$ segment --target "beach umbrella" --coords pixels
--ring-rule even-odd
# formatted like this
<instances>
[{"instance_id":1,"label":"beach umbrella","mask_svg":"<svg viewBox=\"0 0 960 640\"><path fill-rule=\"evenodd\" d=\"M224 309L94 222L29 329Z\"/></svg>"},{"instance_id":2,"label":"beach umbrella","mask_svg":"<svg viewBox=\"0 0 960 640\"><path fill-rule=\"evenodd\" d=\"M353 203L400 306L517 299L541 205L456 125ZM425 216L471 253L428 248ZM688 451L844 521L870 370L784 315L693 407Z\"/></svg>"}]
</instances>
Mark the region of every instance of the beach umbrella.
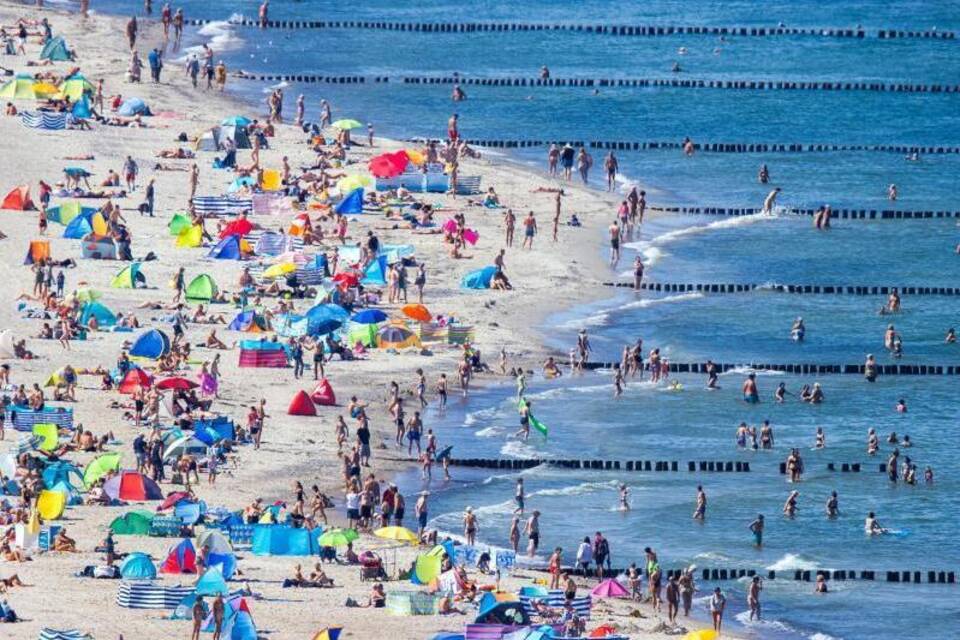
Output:
<instances>
[{"instance_id":1,"label":"beach umbrella","mask_svg":"<svg viewBox=\"0 0 960 640\"><path fill-rule=\"evenodd\" d=\"M409 158L404 150L392 153L385 153L370 159L368 164L368 168L371 174L379 178L392 178L398 176L403 173L409 163Z\"/></svg>"},{"instance_id":2,"label":"beach umbrella","mask_svg":"<svg viewBox=\"0 0 960 640\"><path fill-rule=\"evenodd\" d=\"M156 384L156 388L162 390L188 390L196 388L200 385L183 377L169 377L162 380Z\"/></svg>"},{"instance_id":3,"label":"beach umbrella","mask_svg":"<svg viewBox=\"0 0 960 640\"><path fill-rule=\"evenodd\" d=\"M341 119L332 123L331 127L337 128L343 130L350 130L364 127L364 124L354 119Z\"/></svg>"},{"instance_id":4,"label":"beach umbrella","mask_svg":"<svg viewBox=\"0 0 960 640\"><path fill-rule=\"evenodd\" d=\"M419 344L419 338L411 331L405 327L393 325L389 325L380 329L377 334L377 343L380 348L405 348Z\"/></svg>"},{"instance_id":5,"label":"beach umbrella","mask_svg":"<svg viewBox=\"0 0 960 640\"><path fill-rule=\"evenodd\" d=\"M85 486L89 488L98 480L108 473L119 469L120 461L120 453L116 452L111 452L100 456L93 460L84 469L83 481Z\"/></svg>"},{"instance_id":6,"label":"beach umbrella","mask_svg":"<svg viewBox=\"0 0 960 640\"><path fill-rule=\"evenodd\" d=\"M251 124L252 121L246 117L237 115L227 118L221 122L221 126L241 127L245 127Z\"/></svg>"},{"instance_id":7,"label":"beach umbrella","mask_svg":"<svg viewBox=\"0 0 960 640\"><path fill-rule=\"evenodd\" d=\"M422 152L412 149L404 149L405 152L410 162L416 165L422 165L425 161L425 157Z\"/></svg>"},{"instance_id":8,"label":"beach umbrella","mask_svg":"<svg viewBox=\"0 0 960 640\"><path fill-rule=\"evenodd\" d=\"M350 319L351 321L358 324L373 324L385 321L389 318L384 312L377 309L367 309L355 314Z\"/></svg>"},{"instance_id":9,"label":"beach umbrella","mask_svg":"<svg viewBox=\"0 0 960 640\"><path fill-rule=\"evenodd\" d=\"M288 274L296 271L296 265L292 263L286 262L285 263L275 264L263 271L262 276L264 278L275 278L282 277Z\"/></svg>"},{"instance_id":10,"label":"beach umbrella","mask_svg":"<svg viewBox=\"0 0 960 640\"><path fill-rule=\"evenodd\" d=\"M419 540L416 534L407 528L400 526L389 526L380 528L374 531L374 535L383 539L391 540L401 542L407 542L413 544L418 544Z\"/></svg>"},{"instance_id":11,"label":"beach umbrella","mask_svg":"<svg viewBox=\"0 0 960 640\"><path fill-rule=\"evenodd\" d=\"M368 188L373 187L373 180L367 176L359 175L349 175L340 179L336 184L338 191L343 194L348 193L357 189Z\"/></svg>"},{"instance_id":12,"label":"beach umbrella","mask_svg":"<svg viewBox=\"0 0 960 640\"><path fill-rule=\"evenodd\" d=\"M409 304L401 307L401 312L408 317L419 322L428 322L432 319L432 315L428 309L422 304Z\"/></svg>"},{"instance_id":13,"label":"beach umbrella","mask_svg":"<svg viewBox=\"0 0 960 640\"><path fill-rule=\"evenodd\" d=\"M101 293L89 287L81 287L72 292L75 299L81 302L89 302L97 300L103 297Z\"/></svg>"},{"instance_id":14,"label":"beach umbrella","mask_svg":"<svg viewBox=\"0 0 960 640\"><path fill-rule=\"evenodd\" d=\"M343 547L348 545L352 540L349 539L344 531L339 529L332 529L325 532L319 537L318 542L319 546L332 547Z\"/></svg>"},{"instance_id":15,"label":"beach umbrella","mask_svg":"<svg viewBox=\"0 0 960 640\"><path fill-rule=\"evenodd\" d=\"M428 584L440 575L442 564L442 560L439 556L421 555L417 557L414 570L414 574L417 580L421 584Z\"/></svg>"},{"instance_id":16,"label":"beach umbrella","mask_svg":"<svg viewBox=\"0 0 960 640\"><path fill-rule=\"evenodd\" d=\"M598 598L614 598L627 597L629 593L626 588L614 579L606 579L601 582L591 590L591 596Z\"/></svg>"}]
</instances>

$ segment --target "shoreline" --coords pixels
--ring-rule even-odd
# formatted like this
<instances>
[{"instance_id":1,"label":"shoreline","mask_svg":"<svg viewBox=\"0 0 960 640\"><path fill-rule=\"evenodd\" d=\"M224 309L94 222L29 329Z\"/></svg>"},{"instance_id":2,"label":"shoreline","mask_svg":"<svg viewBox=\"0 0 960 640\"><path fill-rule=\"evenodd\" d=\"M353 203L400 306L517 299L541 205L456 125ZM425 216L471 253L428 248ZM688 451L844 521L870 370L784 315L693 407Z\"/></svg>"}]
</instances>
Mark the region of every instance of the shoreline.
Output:
<instances>
[{"instance_id":1,"label":"shoreline","mask_svg":"<svg viewBox=\"0 0 960 640\"><path fill-rule=\"evenodd\" d=\"M534 367L548 353L540 337L543 323L561 309L609 297L601 286L591 287L589 294L563 283L586 282L605 263L589 235L599 240L610 210L602 194L570 184L565 214L576 211L586 226L577 230L561 227L561 243L556 249L508 253L508 269L520 291L494 298L494 292L466 293L457 287L460 272L483 265L482 254L494 251L482 241L476 258L465 265L446 265L442 247L418 246L433 269L428 286L431 303L439 300L465 314L484 315L484 302L496 302L497 322L478 327L478 342L490 358L498 346L508 344L512 362ZM97 13L80 29L78 15L2 3L0 12L6 25L18 16L48 16L79 52L79 65L91 78L108 77L108 91L136 95L178 115L151 118L157 129L98 128L98 132L37 133L35 148L20 150L25 161L7 179L32 185L58 171L65 158L51 156L48 144L70 154L89 153L97 156L88 166L95 175L119 164L123 154L132 151L142 163L160 147L171 147L178 131L195 132L198 126L210 126L232 111L260 111L231 95L202 94L199 103L183 77L156 87L147 83L135 87L113 80L125 66L120 18ZM288 500L293 477L329 489L337 485L338 464L329 437L333 412L323 412L315 423L281 415L292 390L288 370L256 372L264 386L253 395L233 362L224 362L223 405L240 421L244 405L265 396L272 413L261 450L240 449L237 468L226 469L216 486L198 485L197 492L210 503L239 509L255 496ZM67 578L80 564L98 562L93 550L108 522L123 511L90 507L72 507L66 521L82 552L79 556L44 555L15 569L34 587L12 593L9 600L26 622L8 628L15 637L35 637L40 626L74 626L100 637L123 631L131 619L141 622L138 638L169 637L175 627L152 612L122 612L121 621L108 616L92 621L84 613L89 603L114 614L115 583ZM172 248L164 227L168 214L182 207L184 177L161 171L157 175L160 217L155 221L138 217L133 207L142 191L123 201L123 209L136 231L135 255L156 249L161 260L149 264L150 290L133 290L133 302L166 297L163 286L178 264L186 264L192 272L207 271L231 287L236 270ZM371 402L371 421L380 439L390 439L382 400L388 379L404 379L417 363L429 370L430 380L440 371L452 372L457 349L447 349L426 360L405 353L394 357L377 355L347 371L338 364L331 365L329 375L342 401L354 393ZM326 625L303 615L303 606L283 605L277 579L289 574L296 558L256 557L243 553L249 583L265 597L252 603L258 625L274 637L302 637ZM519 163L486 160L465 162L465 172L478 171L518 213L535 208L544 221L551 206L551 194L531 195L532 186L552 182ZM16 363L16 379L32 383L67 360L108 366L124 335L98 334L65 354L55 344L28 342L40 358ZM374 633L383 619L337 606L348 595L361 601L368 588L357 581L355 568L332 567L329 575L346 587L293 594L327 610L322 622L342 622L354 635ZM110 428L124 444L136 433L118 414L103 410L103 397L86 384L74 411L98 432ZM118 265L80 261L77 271L69 274L70 287L85 281L100 287ZM464 618L408 618L411 637L424 637L443 628L462 627ZM162 560L170 539L122 538L121 551L143 550ZM268 165L277 161L279 150L301 152L296 131L282 125L274 149L264 151ZM9 245L19 247L34 234L31 225L13 223L8 215L2 224ZM197 154L203 167L199 194L223 192L216 175L207 168L211 156ZM470 219L485 237L496 237L498 226L483 209L472 209ZM415 464L380 460L375 449L374 459L378 477L417 468ZM15 118L5 118L0 125L10 146L24 132ZM0 317L23 335L32 334L35 328L5 309ZM56 238L52 243L57 256L75 257L77 244ZM106 302L116 309L131 312L129 296L107 292ZM141 41L156 42L158 27L153 21L143 23ZM30 596L51 586L59 590L59 599L38 599ZM360 548L384 548L381 542L364 535ZM399 143L379 138L377 151L400 147ZM194 341L208 328L191 326L187 333ZM18 285L13 277L5 285L10 298ZM527 582L509 577L503 585L511 588ZM636 626L630 637L647 638L644 630ZM401 563L411 560L414 554L404 548ZM171 65L166 78L176 77L181 71ZM339 509L331 519L343 522ZM129 449L123 448L124 459L129 463ZM62 72L68 63L52 67ZM542 231L539 243L548 244Z\"/></svg>"}]
</instances>

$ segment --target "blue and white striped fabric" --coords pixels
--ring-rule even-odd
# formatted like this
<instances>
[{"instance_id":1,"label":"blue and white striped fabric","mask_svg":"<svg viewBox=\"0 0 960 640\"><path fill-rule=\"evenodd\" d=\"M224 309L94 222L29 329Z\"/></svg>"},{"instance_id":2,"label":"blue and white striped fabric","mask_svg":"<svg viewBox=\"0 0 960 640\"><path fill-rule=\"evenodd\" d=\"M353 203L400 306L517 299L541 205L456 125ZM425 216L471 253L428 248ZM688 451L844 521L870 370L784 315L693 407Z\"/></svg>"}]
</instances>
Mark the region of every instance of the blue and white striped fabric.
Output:
<instances>
[{"instance_id":1,"label":"blue and white striped fabric","mask_svg":"<svg viewBox=\"0 0 960 640\"><path fill-rule=\"evenodd\" d=\"M277 256L289 251L302 252L304 245L302 237L281 234L275 231L270 231L261 229L257 229L250 232L245 238L254 248L255 253L259 256Z\"/></svg>"},{"instance_id":2,"label":"blue and white striped fabric","mask_svg":"<svg viewBox=\"0 0 960 640\"><path fill-rule=\"evenodd\" d=\"M552 590L547 592L547 596L536 596L520 595L520 601L524 609L528 615L532 616L536 613L531 603L532 600L538 600L550 608L562 609L566 603L566 599L562 590ZM572 602L572 606L575 612L583 619L589 619L592 605L591 596L575 597Z\"/></svg>"},{"instance_id":3,"label":"blue and white striped fabric","mask_svg":"<svg viewBox=\"0 0 960 640\"><path fill-rule=\"evenodd\" d=\"M193 198L192 202L196 213L213 217L221 217L238 215L245 212L252 212L252 200L249 198L235 198L224 196L199 196Z\"/></svg>"},{"instance_id":4,"label":"blue and white striped fabric","mask_svg":"<svg viewBox=\"0 0 960 640\"><path fill-rule=\"evenodd\" d=\"M53 408L41 411L34 411L26 408L11 406L6 411L6 420L8 424L12 424L17 431L32 432L33 426L37 424L55 424L61 428L73 429L73 415L72 408L64 407Z\"/></svg>"},{"instance_id":5,"label":"blue and white striped fabric","mask_svg":"<svg viewBox=\"0 0 960 640\"><path fill-rule=\"evenodd\" d=\"M64 113L36 112L31 112L25 111L21 113L21 122L25 127L37 129L56 130L65 130L69 122L70 114Z\"/></svg>"},{"instance_id":6,"label":"blue and white striped fabric","mask_svg":"<svg viewBox=\"0 0 960 640\"><path fill-rule=\"evenodd\" d=\"M299 283L306 285L317 285L322 284L325 277L323 269L300 267L298 267L295 272L296 277Z\"/></svg>"},{"instance_id":7,"label":"blue and white striped fabric","mask_svg":"<svg viewBox=\"0 0 960 640\"><path fill-rule=\"evenodd\" d=\"M59 630L48 628L43 628L38 636L39 640L92 640L92 636L81 632L75 629L65 630Z\"/></svg>"},{"instance_id":8,"label":"blue and white striped fabric","mask_svg":"<svg viewBox=\"0 0 960 640\"><path fill-rule=\"evenodd\" d=\"M119 607L138 609L175 609L184 598L194 592L194 588L189 586L182 586L168 587L148 582L135 582L121 581L116 598L116 603Z\"/></svg>"},{"instance_id":9,"label":"blue and white striped fabric","mask_svg":"<svg viewBox=\"0 0 960 640\"><path fill-rule=\"evenodd\" d=\"M43 438L29 434L21 434L17 442L17 457L25 453L38 449L43 440Z\"/></svg>"}]
</instances>

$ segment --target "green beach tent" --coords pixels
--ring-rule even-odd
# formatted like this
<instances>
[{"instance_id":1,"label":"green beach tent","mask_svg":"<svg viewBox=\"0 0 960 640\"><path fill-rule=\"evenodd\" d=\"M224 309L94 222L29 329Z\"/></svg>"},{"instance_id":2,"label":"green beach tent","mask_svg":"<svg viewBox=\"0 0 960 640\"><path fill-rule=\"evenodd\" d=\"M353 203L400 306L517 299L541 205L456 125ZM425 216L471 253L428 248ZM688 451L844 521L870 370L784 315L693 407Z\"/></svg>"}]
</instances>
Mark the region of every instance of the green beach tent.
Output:
<instances>
[{"instance_id":1,"label":"green beach tent","mask_svg":"<svg viewBox=\"0 0 960 640\"><path fill-rule=\"evenodd\" d=\"M84 470L83 480L86 487L89 488L100 479L110 472L119 470L121 454L116 452L101 455L89 463Z\"/></svg>"},{"instance_id":2,"label":"green beach tent","mask_svg":"<svg viewBox=\"0 0 960 640\"><path fill-rule=\"evenodd\" d=\"M350 322L348 337L350 346L358 342L369 348L377 346L377 332L380 324L365 324Z\"/></svg>"},{"instance_id":3,"label":"green beach tent","mask_svg":"<svg viewBox=\"0 0 960 640\"><path fill-rule=\"evenodd\" d=\"M186 299L190 302L207 303L218 294L218 290L217 285L211 276L207 274L201 274L192 280L188 285L186 289Z\"/></svg>"},{"instance_id":4,"label":"green beach tent","mask_svg":"<svg viewBox=\"0 0 960 640\"><path fill-rule=\"evenodd\" d=\"M55 61L67 61L72 59L72 55L63 37L58 36L52 38L45 43L40 55L40 59Z\"/></svg>"},{"instance_id":5,"label":"green beach tent","mask_svg":"<svg viewBox=\"0 0 960 640\"><path fill-rule=\"evenodd\" d=\"M145 283L145 278L140 275L141 262L134 262L120 270L113 278L110 285L113 288L127 288L131 289L136 288L136 283L139 276Z\"/></svg>"},{"instance_id":6,"label":"green beach tent","mask_svg":"<svg viewBox=\"0 0 960 640\"><path fill-rule=\"evenodd\" d=\"M92 94L95 89L94 85L87 80L82 74L74 74L65 80L60 86L60 92L63 97L68 97L73 101L78 101L86 94Z\"/></svg>"},{"instance_id":7,"label":"green beach tent","mask_svg":"<svg viewBox=\"0 0 960 640\"><path fill-rule=\"evenodd\" d=\"M14 78L5 83L0 89L0 98L15 99L38 99L34 87L34 78L28 74L17 74Z\"/></svg>"},{"instance_id":8,"label":"green beach tent","mask_svg":"<svg viewBox=\"0 0 960 640\"><path fill-rule=\"evenodd\" d=\"M168 225L169 234L172 236L178 236L185 230L193 226L190 217L182 213L176 213L171 219Z\"/></svg>"},{"instance_id":9,"label":"green beach tent","mask_svg":"<svg viewBox=\"0 0 960 640\"><path fill-rule=\"evenodd\" d=\"M42 439L38 446L41 450L49 452L55 450L59 443L59 439L58 428L56 424L48 423L43 423L39 424L35 424L32 429L32 434Z\"/></svg>"},{"instance_id":10,"label":"green beach tent","mask_svg":"<svg viewBox=\"0 0 960 640\"><path fill-rule=\"evenodd\" d=\"M114 519L110 525L110 530L116 535L149 535L154 514L143 510L136 510L127 513Z\"/></svg>"}]
</instances>

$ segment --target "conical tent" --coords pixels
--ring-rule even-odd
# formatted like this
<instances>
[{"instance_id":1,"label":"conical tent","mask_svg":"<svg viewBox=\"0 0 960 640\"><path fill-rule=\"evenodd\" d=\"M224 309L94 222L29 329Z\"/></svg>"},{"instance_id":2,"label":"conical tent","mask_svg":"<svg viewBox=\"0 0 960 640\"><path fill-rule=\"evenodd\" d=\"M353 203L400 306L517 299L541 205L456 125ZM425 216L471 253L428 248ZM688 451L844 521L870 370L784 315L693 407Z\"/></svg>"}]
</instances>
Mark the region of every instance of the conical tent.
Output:
<instances>
[{"instance_id":1,"label":"conical tent","mask_svg":"<svg viewBox=\"0 0 960 640\"><path fill-rule=\"evenodd\" d=\"M58 206L47 208L47 217L48 221L66 225L79 215L91 216L97 209L90 207L85 207L78 201L61 202Z\"/></svg>"},{"instance_id":2,"label":"conical tent","mask_svg":"<svg viewBox=\"0 0 960 640\"><path fill-rule=\"evenodd\" d=\"M114 519L110 525L110 530L117 535L149 535L154 515L150 512L137 510L129 512Z\"/></svg>"},{"instance_id":3,"label":"conical tent","mask_svg":"<svg viewBox=\"0 0 960 640\"><path fill-rule=\"evenodd\" d=\"M141 263L137 262L133 262L119 271L112 279L110 285L113 288L122 288L131 289L136 288L137 282L141 282L145 285L147 280L141 271Z\"/></svg>"},{"instance_id":4,"label":"conical tent","mask_svg":"<svg viewBox=\"0 0 960 640\"><path fill-rule=\"evenodd\" d=\"M147 554L140 552L131 552L121 565L120 570L121 578L128 580L151 580L157 578L157 571L151 559Z\"/></svg>"},{"instance_id":5,"label":"conical tent","mask_svg":"<svg viewBox=\"0 0 960 640\"><path fill-rule=\"evenodd\" d=\"M50 487L50 490L62 493L63 494L67 505L74 505L83 504L83 498L79 491L68 483L60 481Z\"/></svg>"},{"instance_id":6,"label":"conical tent","mask_svg":"<svg viewBox=\"0 0 960 640\"><path fill-rule=\"evenodd\" d=\"M220 568L211 567L207 569L197 582L195 586L195 591L198 595L209 596L220 594L225 596L229 594L229 590Z\"/></svg>"},{"instance_id":7,"label":"conical tent","mask_svg":"<svg viewBox=\"0 0 960 640\"><path fill-rule=\"evenodd\" d=\"M64 97L68 97L73 101L78 101L86 94L92 94L95 89L94 85L87 80L82 74L74 74L65 80L60 86L60 92Z\"/></svg>"},{"instance_id":8,"label":"conical tent","mask_svg":"<svg viewBox=\"0 0 960 640\"><path fill-rule=\"evenodd\" d=\"M95 317L100 327L113 327L116 323L116 317L114 313L105 306L99 302L87 302L82 308L80 320L80 325L86 325Z\"/></svg>"},{"instance_id":9,"label":"conical tent","mask_svg":"<svg viewBox=\"0 0 960 640\"><path fill-rule=\"evenodd\" d=\"M225 554L229 554L233 553L233 548L226 535L217 529L209 529L197 536L197 547L207 549L210 553Z\"/></svg>"},{"instance_id":10,"label":"conical tent","mask_svg":"<svg viewBox=\"0 0 960 640\"><path fill-rule=\"evenodd\" d=\"M67 462L59 461L49 463L43 471L42 476L45 485L49 487L62 482L71 487L78 487L83 485L83 478L82 474L77 466Z\"/></svg>"},{"instance_id":11,"label":"conical tent","mask_svg":"<svg viewBox=\"0 0 960 640\"><path fill-rule=\"evenodd\" d=\"M157 359L169 353L171 344L169 338L163 331L156 329L151 329L138 337L132 346L129 352L130 356L152 359Z\"/></svg>"},{"instance_id":12,"label":"conical tent","mask_svg":"<svg viewBox=\"0 0 960 640\"><path fill-rule=\"evenodd\" d=\"M311 396L311 398L314 404L322 406L332 406L336 405L336 397L333 389L328 379L324 378L317 384Z\"/></svg>"},{"instance_id":13,"label":"conical tent","mask_svg":"<svg viewBox=\"0 0 960 640\"><path fill-rule=\"evenodd\" d=\"M163 500L163 493L155 481L144 475L134 471L124 471L109 479L104 485L104 492L111 498L126 501L142 501Z\"/></svg>"},{"instance_id":14,"label":"conical tent","mask_svg":"<svg viewBox=\"0 0 960 640\"><path fill-rule=\"evenodd\" d=\"M310 396L306 391L300 390L293 398L290 403L288 409L288 415L305 416L317 416L316 408Z\"/></svg>"},{"instance_id":15,"label":"conical tent","mask_svg":"<svg viewBox=\"0 0 960 640\"><path fill-rule=\"evenodd\" d=\"M193 248L201 246L203 238L202 231L202 227L199 225L192 225L181 230L177 236L176 242L176 246L182 248Z\"/></svg>"},{"instance_id":16,"label":"conical tent","mask_svg":"<svg viewBox=\"0 0 960 640\"><path fill-rule=\"evenodd\" d=\"M268 330L267 320L254 310L250 310L239 313L231 322L228 326L228 329L243 332L260 333Z\"/></svg>"},{"instance_id":17,"label":"conical tent","mask_svg":"<svg viewBox=\"0 0 960 640\"><path fill-rule=\"evenodd\" d=\"M197 573L196 560L196 552L190 539L184 539L179 543L171 548L166 559L160 568L160 573L174 574Z\"/></svg>"},{"instance_id":18,"label":"conical tent","mask_svg":"<svg viewBox=\"0 0 960 640\"><path fill-rule=\"evenodd\" d=\"M207 445L196 437L189 435L185 435L170 442L164 449L163 456L164 460L168 460L173 458L177 458L185 454L200 455L204 454L207 449Z\"/></svg>"},{"instance_id":19,"label":"conical tent","mask_svg":"<svg viewBox=\"0 0 960 640\"><path fill-rule=\"evenodd\" d=\"M201 274L192 280L188 285L186 289L186 299L190 302L207 303L218 294L218 290L217 285L211 276L207 274Z\"/></svg>"},{"instance_id":20,"label":"conical tent","mask_svg":"<svg viewBox=\"0 0 960 640\"><path fill-rule=\"evenodd\" d=\"M185 230L193 226L193 224L190 217L181 213L175 213L168 224L168 229L171 236L178 236Z\"/></svg>"},{"instance_id":21,"label":"conical tent","mask_svg":"<svg viewBox=\"0 0 960 640\"><path fill-rule=\"evenodd\" d=\"M71 53L65 41L62 37L58 36L52 38L46 42L40 53L40 58L44 60L59 61L69 61L72 57Z\"/></svg>"},{"instance_id":22,"label":"conical tent","mask_svg":"<svg viewBox=\"0 0 960 640\"><path fill-rule=\"evenodd\" d=\"M236 235L228 235L217 243L211 250L207 257L221 260L228 259L239 260L243 258L243 254L240 247L241 238Z\"/></svg>"},{"instance_id":23,"label":"conical tent","mask_svg":"<svg viewBox=\"0 0 960 640\"><path fill-rule=\"evenodd\" d=\"M84 484L88 489L101 478L111 472L119 470L120 460L120 453L116 452L110 452L102 455L93 460L85 467L83 478Z\"/></svg>"},{"instance_id":24,"label":"conical tent","mask_svg":"<svg viewBox=\"0 0 960 640\"><path fill-rule=\"evenodd\" d=\"M36 208L30 196L29 186L25 185L20 185L15 187L8 193L0 204L0 209L19 210L35 210Z\"/></svg>"},{"instance_id":25,"label":"conical tent","mask_svg":"<svg viewBox=\"0 0 960 640\"><path fill-rule=\"evenodd\" d=\"M366 286L377 285L386 285L386 279L385 277L387 266L386 256L381 255L371 262L364 271L364 276L360 283Z\"/></svg>"},{"instance_id":26,"label":"conical tent","mask_svg":"<svg viewBox=\"0 0 960 640\"><path fill-rule=\"evenodd\" d=\"M360 188L352 191L344 196L340 203L334 209L336 213L343 214L359 214L363 213L363 204L364 190Z\"/></svg>"},{"instance_id":27,"label":"conical tent","mask_svg":"<svg viewBox=\"0 0 960 640\"><path fill-rule=\"evenodd\" d=\"M242 117L229 118L221 123L220 134L221 132L221 139L229 139L233 141L234 145L237 149L247 149L252 147L246 127L250 124L250 121Z\"/></svg>"},{"instance_id":28,"label":"conical tent","mask_svg":"<svg viewBox=\"0 0 960 640\"><path fill-rule=\"evenodd\" d=\"M71 110L72 115L77 118L90 118L93 114L88 97L85 95L74 104Z\"/></svg>"},{"instance_id":29,"label":"conical tent","mask_svg":"<svg viewBox=\"0 0 960 640\"><path fill-rule=\"evenodd\" d=\"M0 88L0 98L13 99L37 99L38 97L34 88L34 78L29 74L17 74L14 78L5 83Z\"/></svg>"}]
</instances>

